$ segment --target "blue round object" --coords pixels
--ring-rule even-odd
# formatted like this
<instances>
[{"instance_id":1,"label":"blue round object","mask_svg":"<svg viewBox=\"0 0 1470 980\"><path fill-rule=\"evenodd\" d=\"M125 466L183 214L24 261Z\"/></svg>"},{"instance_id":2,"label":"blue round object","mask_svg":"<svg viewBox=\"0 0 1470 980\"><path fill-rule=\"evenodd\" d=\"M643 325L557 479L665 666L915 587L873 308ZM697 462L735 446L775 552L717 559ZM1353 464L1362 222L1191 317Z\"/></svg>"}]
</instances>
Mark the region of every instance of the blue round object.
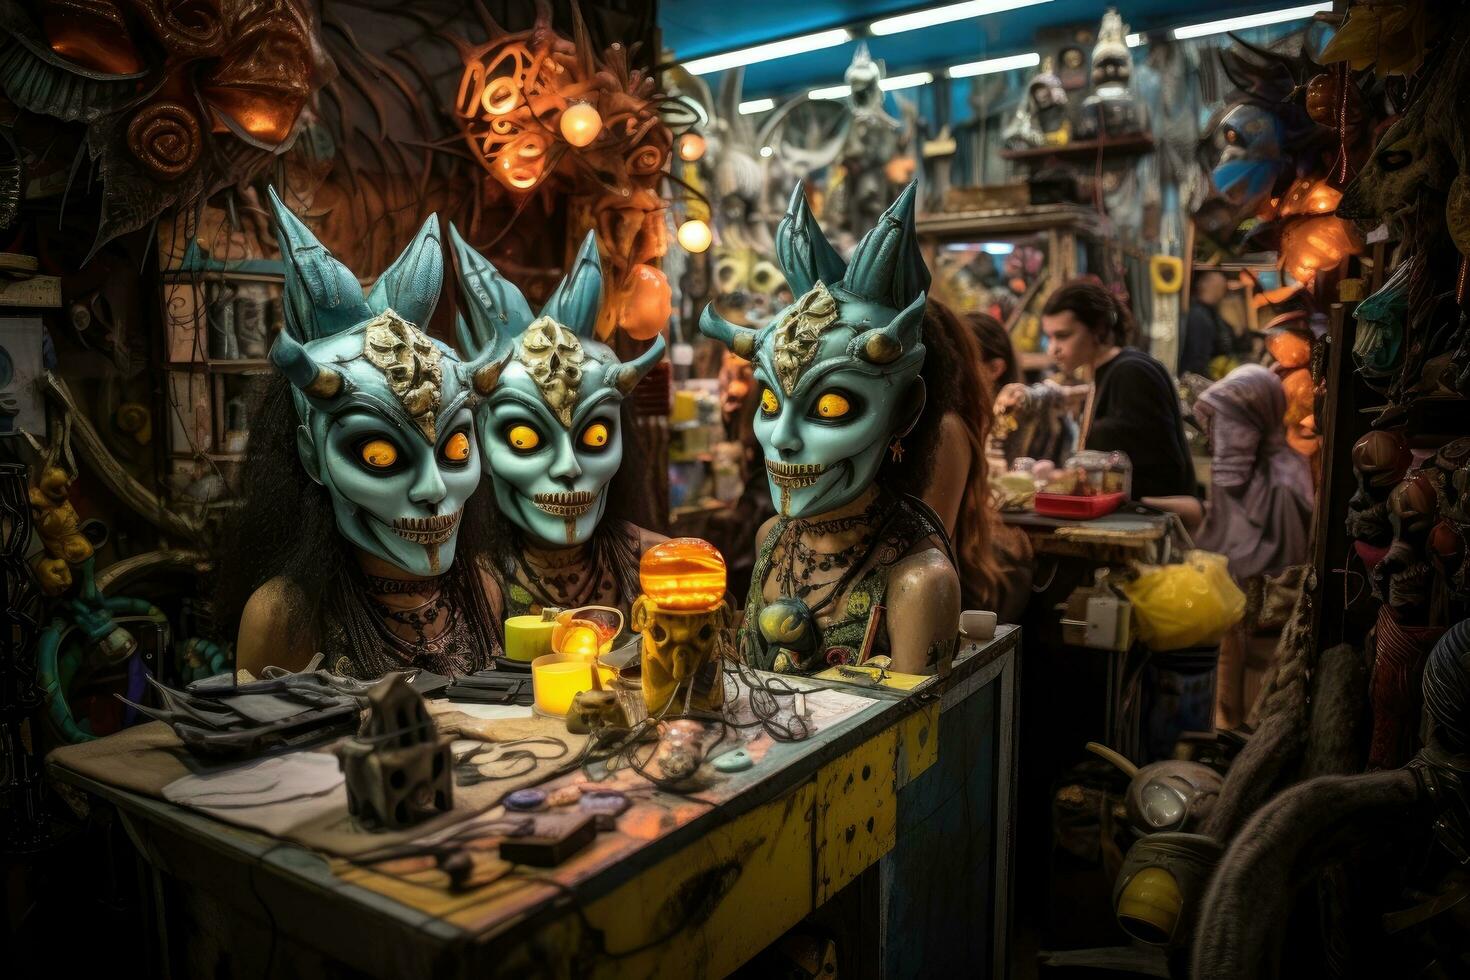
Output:
<instances>
[{"instance_id":1,"label":"blue round object","mask_svg":"<svg viewBox=\"0 0 1470 980\"><path fill-rule=\"evenodd\" d=\"M507 808L520 811L528 811L541 809L546 805L546 792L536 789L522 789L511 792L504 798L503 803Z\"/></svg>"},{"instance_id":2,"label":"blue round object","mask_svg":"<svg viewBox=\"0 0 1470 980\"><path fill-rule=\"evenodd\" d=\"M712 765L718 771L728 773L738 772L750 769L753 765L753 761L748 753L742 748L721 755L713 760Z\"/></svg>"}]
</instances>

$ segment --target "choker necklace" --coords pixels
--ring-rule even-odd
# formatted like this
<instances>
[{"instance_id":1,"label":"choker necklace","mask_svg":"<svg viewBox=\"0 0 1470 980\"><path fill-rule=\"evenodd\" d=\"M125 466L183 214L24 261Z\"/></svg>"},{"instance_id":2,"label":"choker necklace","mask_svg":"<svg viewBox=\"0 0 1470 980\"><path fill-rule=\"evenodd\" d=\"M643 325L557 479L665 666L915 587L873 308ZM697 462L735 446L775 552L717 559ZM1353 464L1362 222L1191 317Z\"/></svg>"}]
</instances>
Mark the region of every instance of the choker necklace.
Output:
<instances>
[{"instance_id":1,"label":"choker necklace","mask_svg":"<svg viewBox=\"0 0 1470 980\"><path fill-rule=\"evenodd\" d=\"M531 595L544 608L575 608L589 604L595 598L604 578L604 563L598 535L594 536L575 558L558 565L546 564L539 573L528 549L516 561Z\"/></svg>"},{"instance_id":2,"label":"choker necklace","mask_svg":"<svg viewBox=\"0 0 1470 980\"><path fill-rule=\"evenodd\" d=\"M824 588L828 590L826 596L810 610L814 614L825 608L847 587L872 555L894 509L892 501L876 500L861 514L817 522L793 521L783 534L787 542L785 558L777 573L781 594L805 602L810 595ZM802 540L803 533L834 533L864 528L866 532L852 544L836 552L822 552L805 545ZM838 577L814 581L815 574L838 571Z\"/></svg>"},{"instance_id":3,"label":"choker necklace","mask_svg":"<svg viewBox=\"0 0 1470 980\"><path fill-rule=\"evenodd\" d=\"M364 591L372 595L435 594L442 590L443 576L425 579L405 579L385 577L362 572Z\"/></svg>"}]
</instances>

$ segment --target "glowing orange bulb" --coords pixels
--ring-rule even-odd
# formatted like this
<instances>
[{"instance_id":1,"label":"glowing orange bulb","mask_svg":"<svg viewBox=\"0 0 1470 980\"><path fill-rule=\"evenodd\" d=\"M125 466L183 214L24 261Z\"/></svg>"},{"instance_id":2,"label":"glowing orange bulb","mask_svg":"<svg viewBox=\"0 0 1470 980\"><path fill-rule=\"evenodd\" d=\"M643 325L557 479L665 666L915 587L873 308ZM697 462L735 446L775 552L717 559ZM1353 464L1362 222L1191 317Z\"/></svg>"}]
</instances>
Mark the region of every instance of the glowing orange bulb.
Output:
<instances>
[{"instance_id":1,"label":"glowing orange bulb","mask_svg":"<svg viewBox=\"0 0 1470 980\"><path fill-rule=\"evenodd\" d=\"M702 220L696 218L685 221L678 229L677 236L680 245L687 251L693 253L701 253L707 250L712 242L712 232L708 224Z\"/></svg>"},{"instance_id":2,"label":"glowing orange bulb","mask_svg":"<svg viewBox=\"0 0 1470 980\"><path fill-rule=\"evenodd\" d=\"M598 654L601 644L601 639L596 630L586 626L575 626L567 631L561 640L557 652L565 655L590 659Z\"/></svg>"},{"instance_id":3,"label":"glowing orange bulb","mask_svg":"<svg viewBox=\"0 0 1470 980\"><path fill-rule=\"evenodd\" d=\"M708 542L697 538L677 538L657 544L644 553L640 563L640 584L645 594L662 610L689 612L713 611L723 602L727 578L725 561L719 551Z\"/></svg>"},{"instance_id":4,"label":"glowing orange bulb","mask_svg":"<svg viewBox=\"0 0 1470 980\"><path fill-rule=\"evenodd\" d=\"M561 133L568 143L576 147L585 147L593 142L602 130L602 119L596 108L586 103L575 103L562 112L560 123Z\"/></svg>"},{"instance_id":5,"label":"glowing orange bulb","mask_svg":"<svg viewBox=\"0 0 1470 980\"><path fill-rule=\"evenodd\" d=\"M688 133L681 138L678 149L680 158L687 162L695 162L702 158L706 150L706 140L697 133Z\"/></svg>"}]
</instances>

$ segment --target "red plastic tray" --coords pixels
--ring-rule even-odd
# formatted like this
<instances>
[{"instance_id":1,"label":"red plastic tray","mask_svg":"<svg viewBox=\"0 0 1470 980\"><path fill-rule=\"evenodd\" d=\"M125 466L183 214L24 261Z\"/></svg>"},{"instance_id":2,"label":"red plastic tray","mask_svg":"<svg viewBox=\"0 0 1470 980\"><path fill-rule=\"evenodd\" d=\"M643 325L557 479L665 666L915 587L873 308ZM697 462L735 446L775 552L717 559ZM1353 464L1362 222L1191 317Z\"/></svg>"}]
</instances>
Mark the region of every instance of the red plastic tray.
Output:
<instances>
[{"instance_id":1,"label":"red plastic tray","mask_svg":"<svg viewBox=\"0 0 1470 980\"><path fill-rule=\"evenodd\" d=\"M1058 518L1086 520L1095 519L1112 513L1124 502L1125 494L1118 492L1093 496L1083 496L1037 493L1034 498L1034 510L1040 515Z\"/></svg>"}]
</instances>

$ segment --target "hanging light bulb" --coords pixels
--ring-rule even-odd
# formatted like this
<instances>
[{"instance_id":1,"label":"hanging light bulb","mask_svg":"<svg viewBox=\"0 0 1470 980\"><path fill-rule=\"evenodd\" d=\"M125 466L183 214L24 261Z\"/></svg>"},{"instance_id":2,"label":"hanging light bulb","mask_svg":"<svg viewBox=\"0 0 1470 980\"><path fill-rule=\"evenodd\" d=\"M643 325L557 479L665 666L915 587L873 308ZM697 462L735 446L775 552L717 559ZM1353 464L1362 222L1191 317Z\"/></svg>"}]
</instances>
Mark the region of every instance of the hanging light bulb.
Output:
<instances>
[{"instance_id":1,"label":"hanging light bulb","mask_svg":"<svg viewBox=\"0 0 1470 980\"><path fill-rule=\"evenodd\" d=\"M677 231L677 237L680 244L686 251L693 253L702 253L708 249L712 241L712 232L708 224L704 221L696 218L688 220L681 224Z\"/></svg>"},{"instance_id":2,"label":"hanging light bulb","mask_svg":"<svg viewBox=\"0 0 1470 980\"><path fill-rule=\"evenodd\" d=\"M679 144L679 157L686 162L695 162L702 158L706 150L706 141L700 134L690 132L681 137Z\"/></svg>"},{"instance_id":3,"label":"hanging light bulb","mask_svg":"<svg viewBox=\"0 0 1470 980\"><path fill-rule=\"evenodd\" d=\"M571 105L562 112L560 123L561 133L568 143L579 148L587 146L594 141L602 130L602 119L596 108L586 102L579 102Z\"/></svg>"}]
</instances>

